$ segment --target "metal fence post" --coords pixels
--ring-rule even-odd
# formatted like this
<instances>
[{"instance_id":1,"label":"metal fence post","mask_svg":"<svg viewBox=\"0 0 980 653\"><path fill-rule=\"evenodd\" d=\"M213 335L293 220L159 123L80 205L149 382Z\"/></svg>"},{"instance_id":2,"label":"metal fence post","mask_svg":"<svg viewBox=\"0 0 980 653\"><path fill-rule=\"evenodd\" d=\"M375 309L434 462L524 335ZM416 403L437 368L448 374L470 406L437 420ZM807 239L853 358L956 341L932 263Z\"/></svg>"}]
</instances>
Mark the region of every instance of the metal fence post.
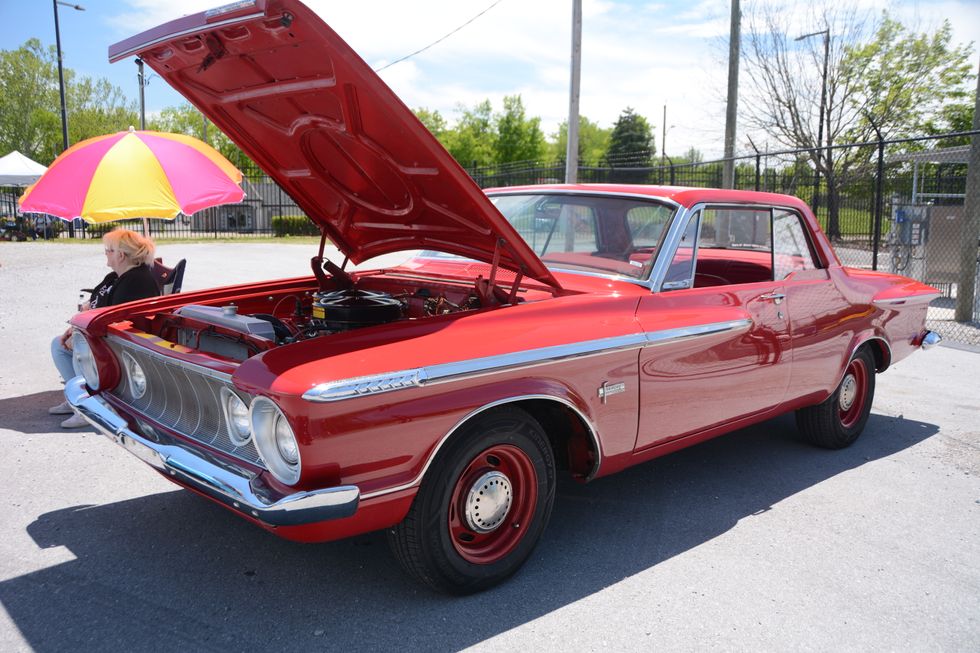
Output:
<instances>
[{"instance_id":1,"label":"metal fence post","mask_svg":"<svg viewBox=\"0 0 980 653\"><path fill-rule=\"evenodd\" d=\"M877 176L875 188L874 229L874 234L872 248L873 253L872 270L878 270L878 260L881 232L883 193L884 163L884 142L875 125L875 129L878 135L878 149Z\"/></svg>"}]
</instances>

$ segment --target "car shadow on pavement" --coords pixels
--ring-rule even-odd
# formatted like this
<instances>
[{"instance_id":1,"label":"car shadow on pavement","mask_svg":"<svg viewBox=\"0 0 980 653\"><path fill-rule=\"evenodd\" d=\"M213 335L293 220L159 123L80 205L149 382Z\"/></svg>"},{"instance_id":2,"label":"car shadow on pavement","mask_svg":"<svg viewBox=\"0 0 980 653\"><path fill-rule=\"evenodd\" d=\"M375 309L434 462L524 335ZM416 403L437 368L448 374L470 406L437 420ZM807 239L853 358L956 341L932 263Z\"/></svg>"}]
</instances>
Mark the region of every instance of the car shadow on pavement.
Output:
<instances>
[{"instance_id":1,"label":"car shadow on pavement","mask_svg":"<svg viewBox=\"0 0 980 653\"><path fill-rule=\"evenodd\" d=\"M59 431L59 424L69 415L52 415L47 412L49 408L66 400L62 390L53 390L15 397L0 399L0 427L25 434L35 434L55 432ZM94 428L85 428L94 432Z\"/></svg>"},{"instance_id":2,"label":"car shadow on pavement","mask_svg":"<svg viewBox=\"0 0 980 653\"><path fill-rule=\"evenodd\" d=\"M473 645L566 606L705 543L731 529L743 518L766 511L782 500L837 475L904 450L937 433L936 425L873 414L863 435L851 448L835 452L815 449L798 440L791 414L783 416L585 485L563 480L550 526L533 556L516 576L495 589L459 599L434 594L401 574L380 532L327 544L303 545L280 540L190 492L177 490L101 506L78 506L41 515L27 530L40 548L65 547L76 559L1 582L0 601L28 644L35 651L114 649L130 651L277 649L282 650L456 650Z\"/></svg>"}]
</instances>

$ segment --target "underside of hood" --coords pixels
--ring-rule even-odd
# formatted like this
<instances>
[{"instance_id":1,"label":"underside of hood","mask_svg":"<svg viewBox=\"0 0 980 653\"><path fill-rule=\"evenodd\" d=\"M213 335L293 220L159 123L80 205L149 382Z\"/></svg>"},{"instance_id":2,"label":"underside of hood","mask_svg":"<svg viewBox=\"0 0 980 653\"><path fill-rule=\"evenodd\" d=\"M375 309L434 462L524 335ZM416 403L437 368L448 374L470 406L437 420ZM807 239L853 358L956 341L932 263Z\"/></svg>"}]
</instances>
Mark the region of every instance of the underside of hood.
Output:
<instances>
[{"instance_id":1,"label":"underside of hood","mask_svg":"<svg viewBox=\"0 0 980 653\"><path fill-rule=\"evenodd\" d=\"M297 0L247 0L172 21L109 47L110 62L136 55L208 117L293 198L299 206L355 264L385 253L416 249L432 249L493 263L558 288L556 280L470 177L366 63L318 16Z\"/></svg>"}]
</instances>

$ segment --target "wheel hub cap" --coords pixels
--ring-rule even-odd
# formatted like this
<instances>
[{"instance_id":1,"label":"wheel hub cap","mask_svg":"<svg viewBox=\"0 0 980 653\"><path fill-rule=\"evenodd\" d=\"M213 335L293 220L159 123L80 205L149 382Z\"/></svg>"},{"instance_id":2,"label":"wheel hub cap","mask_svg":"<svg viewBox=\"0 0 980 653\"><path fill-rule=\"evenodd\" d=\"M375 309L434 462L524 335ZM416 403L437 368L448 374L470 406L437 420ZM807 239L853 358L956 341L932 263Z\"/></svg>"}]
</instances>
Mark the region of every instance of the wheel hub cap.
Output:
<instances>
[{"instance_id":1,"label":"wheel hub cap","mask_svg":"<svg viewBox=\"0 0 980 653\"><path fill-rule=\"evenodd\" d=\"M466 498L465 507L465 519L470 528L481 533L487 533L497 528L508 514L512 501L512 492L511 483L507 476L498 471L491 471L480 476L472 486Z\"/></svg>"},{"instance_id":2,"label":"wheel hub cap","mask_svg":"<svg viewBox=\"0 0 980 653\"><path fill-rule=\"evenodd\" d=\"M848 374L843 381L839 398L840 408L845 411L849 410L855 399L857 392L857 381L853 374Z\"/></svg>"}]
</instances>

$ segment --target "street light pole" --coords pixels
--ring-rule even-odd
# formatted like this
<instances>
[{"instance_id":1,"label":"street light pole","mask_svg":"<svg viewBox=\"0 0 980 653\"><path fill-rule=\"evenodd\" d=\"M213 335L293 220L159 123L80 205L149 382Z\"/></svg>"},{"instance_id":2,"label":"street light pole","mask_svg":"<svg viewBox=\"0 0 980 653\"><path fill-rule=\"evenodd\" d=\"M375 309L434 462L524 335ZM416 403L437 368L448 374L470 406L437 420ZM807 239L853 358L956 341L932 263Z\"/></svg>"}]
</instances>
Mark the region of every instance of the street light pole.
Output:
<instances>
[{"instance_id":1,"label":"street light pole","mask_svg":"<svg viewBox=\"0 0 980 653\"><path fill-rule=\"evenodd\" d=\"M800 41L813 36L824 35L824 54L820 108L818 123L818 136L816 146L816 164L813 199L811 204L815 215L819 204L819 194L820 168L822 151L824 118L826 102L830 36L829 27L827 29L803 35L794 40ZM829 151L828 149L827 160L829 164ZM830 129L828 120L828 134Z\"/></svg>"},{"instance_id":2,"label":"street light pole","mask_svg":"<svg viewBox=\"0 0 980 653\"><path fill-rule=\"evenodd\" d=\"M577 183L578 163L579 117L581 62L581 44L582 10L581 0L573 0L571 71L569 109L567 132L567 139L565 183Z\"/></svg>"},{"instance_id":3,"label":"street light pole","mask_svg":"<svg viewBox=\"0 0 980 653\"><path fill-rule=\"evenodd\" d=\"M146 81L144 75L144 61L138 57L135 60L138 70L139 97L140 117L140 130L145 130L145 91Z\"/></svg>"},{"instance_id":4,"label":"street light pole","mask_svg":"<svg viewBox=\"0 0 980 653\"><path fill-rule=\"evenodd\" d=\"M78 11L84 11L84 7L59 0L53 0L54 21L55 25L57 58L59 79L60 103L63 141L63 151L67 149L69 145L66 102L63 68L63 59L61 47L60 36L58 5L62 5L73 8Z\"/></svg>"}]
</instances>

